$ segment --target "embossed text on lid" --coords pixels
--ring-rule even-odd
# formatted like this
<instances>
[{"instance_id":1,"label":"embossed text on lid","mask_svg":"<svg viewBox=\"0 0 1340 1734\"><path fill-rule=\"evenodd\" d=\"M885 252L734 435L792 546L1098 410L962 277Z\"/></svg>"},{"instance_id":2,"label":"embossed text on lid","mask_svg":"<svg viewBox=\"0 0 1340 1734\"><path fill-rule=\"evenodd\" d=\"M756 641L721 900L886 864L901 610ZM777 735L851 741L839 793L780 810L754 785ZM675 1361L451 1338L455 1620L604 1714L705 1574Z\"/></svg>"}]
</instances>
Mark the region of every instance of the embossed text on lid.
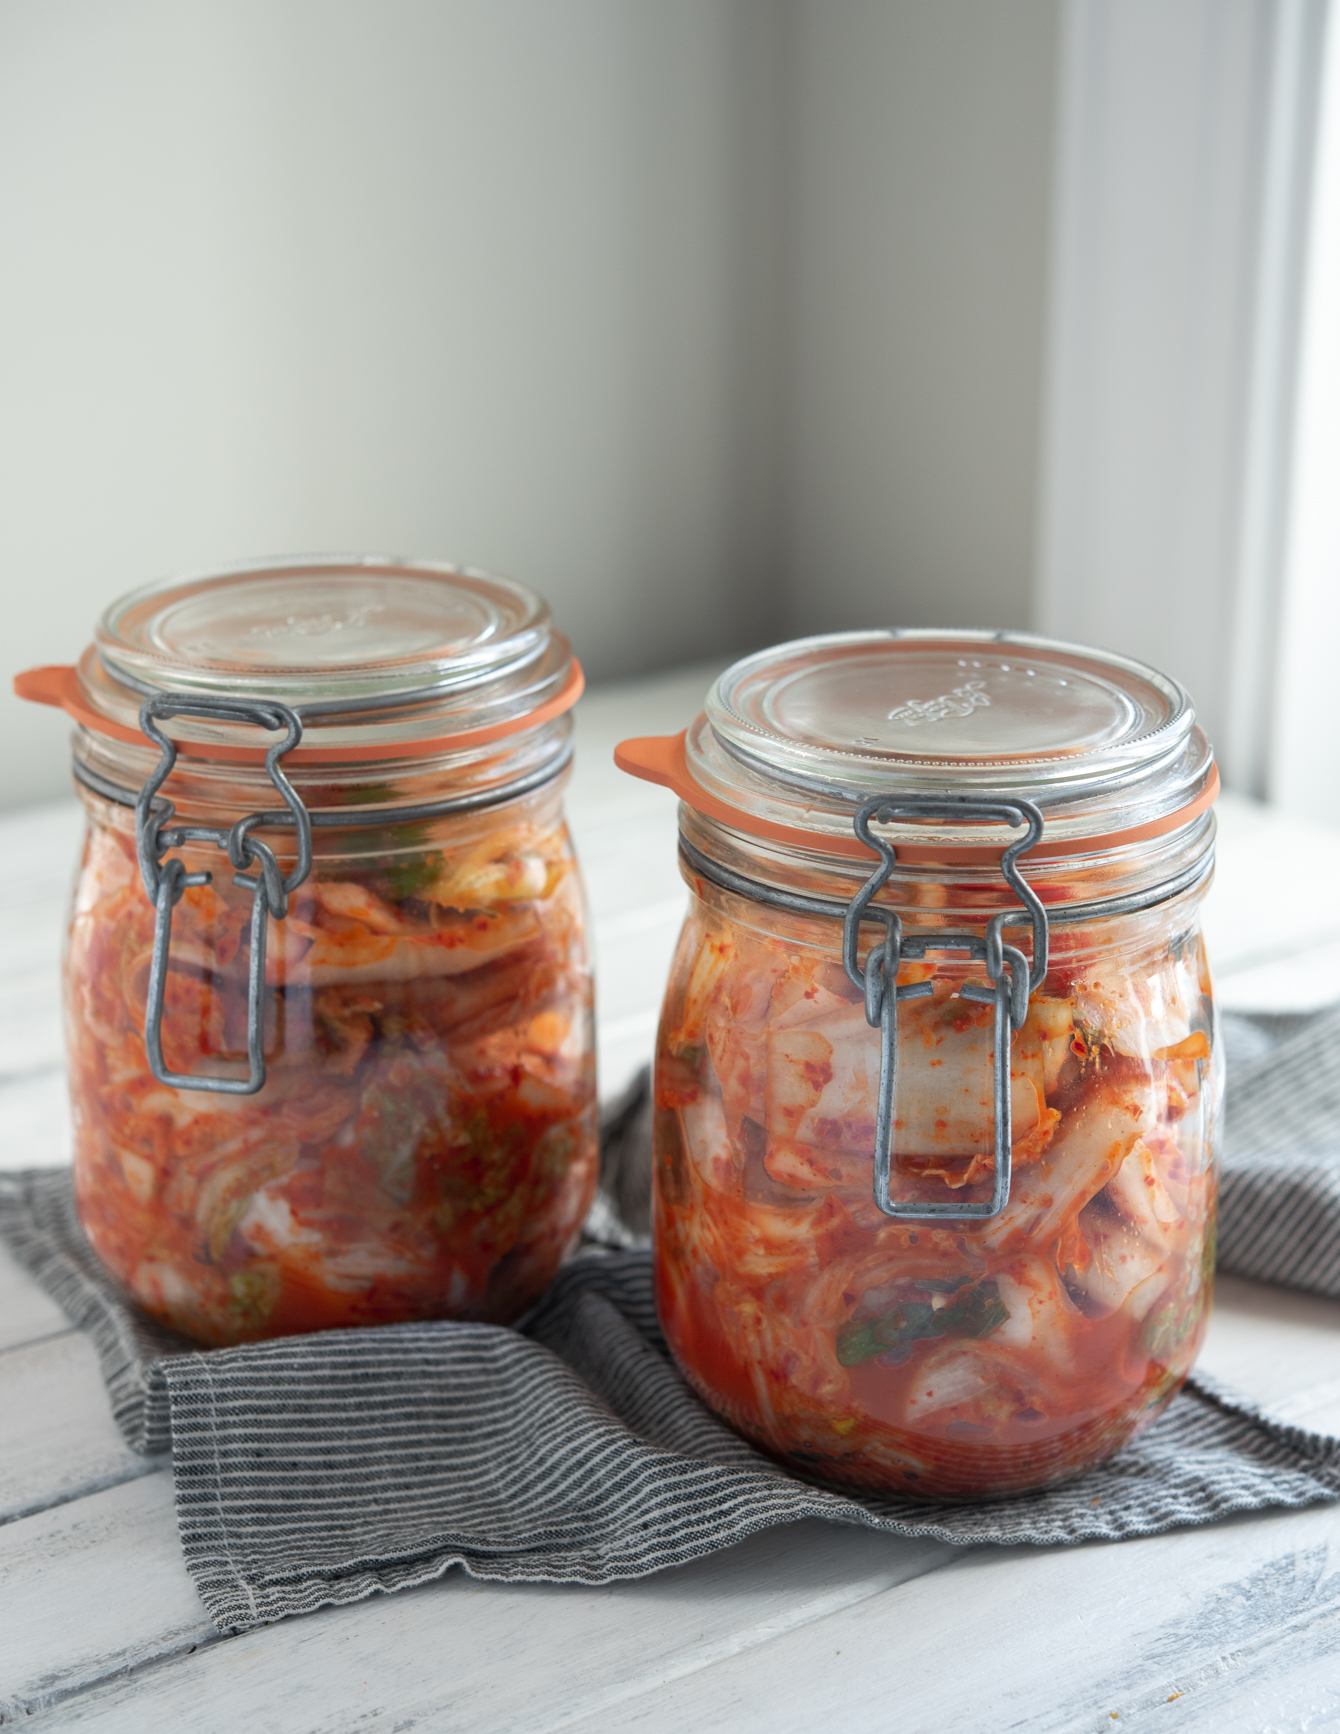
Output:
<instances>
[{"instance_id":1,"label":"embossed text on lid","mask_svg":"<svg viewBox=\"0 0 1340 1734\"><path fill-rule=\"evenodd\" d=\"M708 694L704 717L690 729L685 751L693 779L717 798L781 824L839 835L850 822L847 803L829 797L836 788L858 800L876 792L998 798L1012 793L1037 802L1067 832L1097 834L1115 825L1117 810L1177 809L1211 773L1212 757L1186 691L1176 681L1132 659L1023 634L915 630L836 634L780 645L732 665Z\"/></svg>"}]
</instances>

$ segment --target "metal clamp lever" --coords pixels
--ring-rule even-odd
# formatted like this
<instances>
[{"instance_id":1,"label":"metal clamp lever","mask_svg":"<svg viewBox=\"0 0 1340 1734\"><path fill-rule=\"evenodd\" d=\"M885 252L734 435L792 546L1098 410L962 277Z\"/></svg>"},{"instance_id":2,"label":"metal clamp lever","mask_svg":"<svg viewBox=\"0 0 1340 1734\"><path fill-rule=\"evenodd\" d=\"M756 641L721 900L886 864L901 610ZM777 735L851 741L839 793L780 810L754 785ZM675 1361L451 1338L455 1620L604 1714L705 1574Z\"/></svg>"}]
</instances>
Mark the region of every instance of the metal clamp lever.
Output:
<instances>
[{"instance_id":1,"label":"metal clamp lever","mask_svg":"<svg viewBox=\"0 0 1340 1734\"><path fill-rule=\"evenodd\" d=\"M161 760L141 790L136 805L137 852L145 891L156 911L145 1025L145 1042L150 1068L157 1081L176 1088L239 1095L256 1094L265 1084L264 1031L265 961L268 921L287 915L289 894L305 880L312 866L311 817L281 769L278 761L301 742L302 722L292 709L276 701L218 699L198 700L164 696L148 699L140 710L140 728L161 750ZM227 853L235 884L253 890L248 989L247 1045L248 1075L244 1078L168 1071L162 1054L162 1022L170 953L172 911L187 887L210 884L210 872L189 873L181 859L162 860L166 851L180 848L188 841L212 842ZM285 738L269 747L264 761L267 774L292 816L298 838L298 862L285 878L270 847L249 833L268 818L256 811L226 829L172 824L175 806L157 793L176 763L178 745L158 727L158 719L186 715L212 721L249 723L270 731L285 730ZM244 872L249 866L258 869L253 878Z\"/></svg>"},{"instance_id":2,"label":"metal clamp lever","mask_svg":"<svg viewBox=\"0 0 1340 1734\"><path fill-rule=\"evenodd\" d=\"M882 858L880 866L851 901L844 918L843 961L848 978L864 993L866 1021L881 1032L881 1059L875 1135L874 1201L884 1215L914 1221L989 1219L1001 1213L1008 1199L1011 1177L1010 1041L1027 1017L1029 998L1047 974L1048 919L1041 901L1019 872L1017 859L1039 840L1044 823L1040 811L1028 801L986 802L948 797L937 799L884 797L868 799L854 817L855 834ZM896 1095L898 1001L932 994L930 982L897 986L900 960L943 951L964 952L983 962L992 986L968 982L960 991L963 998L994 1004L993 1061L994 1184L991 1201L975 1204L953 1202L906 1203L892 1200L891 1184ZM871 902L898 864L894 845L869 830L871 822L887 823L904 818L986 820L1027 827L1025 834L1002 853L1001 874L1025 906L1023 911L1003 911L989 920L985 935L932 931L904 936L897 912ZM1019 950L1003 944L1003 927L1027 919L1032 927L1032 968ZM868 952L863 970L858 957L860 923L878 919L885 925L884 941Z\"/></svg>"}]
</instances>

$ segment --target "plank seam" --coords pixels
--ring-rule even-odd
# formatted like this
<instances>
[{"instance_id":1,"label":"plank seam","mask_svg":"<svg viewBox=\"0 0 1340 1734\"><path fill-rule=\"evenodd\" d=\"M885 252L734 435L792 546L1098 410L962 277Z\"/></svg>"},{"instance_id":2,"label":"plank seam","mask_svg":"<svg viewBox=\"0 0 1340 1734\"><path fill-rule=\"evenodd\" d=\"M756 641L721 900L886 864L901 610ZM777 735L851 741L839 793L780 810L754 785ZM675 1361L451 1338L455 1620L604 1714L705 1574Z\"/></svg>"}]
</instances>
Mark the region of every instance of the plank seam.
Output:
<instances>
[{"instance_id":1,"label":"plank seam","mask_svg":"<svg viewBox=\"0 0 1340 1734\"><path fill-rule=\"evenodd\" d=\"M13 1343L0 1345L0 1356L22 1351L79 1334L74 1326L69 1326Z\"/></svg>"},{"instance_id":2,"label":"plank seam","mask_svg":"<svg viewBox=\"0 0 1340 1734\"><path fill-rule=\"evenodd\" d=\"M190 1643L177 1642L156 1653L129 1661L118 1661L70 1686L39 1691L29 1698L21 1698L0 1703L0 1725L10 1713L30 1717L63 1707L77 1707L80 1699L116 1683L130 1684L145 1675L184 1659L199 1650L227 1640L215 1630L205 1626Z\"/></svg>"},{"instance_id":3,"label":"plank seam","mask_svg":"<svg viewBox=\"0 0 1340 1734\"><path fill-rule=\"evenodd\" d=\"M793 1636L803 1628L849 1612L948 1567L988 1551L980 1547L966 1550L956 1546L923 1568L910 1573L889 1573L891 1581L869 1587L866 1591L785 1620L770 1620L766 1625L736 1632L713 1646L665 1660L658 1665L654 1683L631 1682L585 1698L581 1704L538 1719L514 1723L508 1734L559 1734L606 1715L615 1708L664 1690L667 1685L701 1674L770 1643Z\"/></svg>"},{"instance_id":4,"label":"plank seam","mask_svg":"<svg viewBox=\"0 0 1340 1734\"><path fill-rule=\"evenodd\" d=\"M169 1466L168 1458L154 1457L123 1465L121 1469L81 1484L77 1489L64 1491L51 1496L0 1512L0 1527L43 1513L142 1478L147 1475L164 1472Z\"/></svg>"}]
</instances>

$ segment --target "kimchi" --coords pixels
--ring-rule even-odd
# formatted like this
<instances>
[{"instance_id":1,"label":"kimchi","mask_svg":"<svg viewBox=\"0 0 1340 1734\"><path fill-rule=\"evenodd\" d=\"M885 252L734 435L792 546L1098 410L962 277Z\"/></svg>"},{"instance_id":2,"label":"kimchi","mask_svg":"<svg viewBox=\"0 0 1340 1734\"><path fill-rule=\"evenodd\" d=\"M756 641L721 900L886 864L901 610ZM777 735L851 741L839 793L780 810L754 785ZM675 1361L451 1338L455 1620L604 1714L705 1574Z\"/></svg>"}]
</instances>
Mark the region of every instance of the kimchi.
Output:
<instances>
[{"instance_id":1,"label":"kimchi","mask_svg":"<svg viewBox=\"0 0 1340 1734\"><path fill-rule=\"evenodd\" d=\"M684 734L622 742L619 764L680 796L680 851L691 903L664 1003L655 1071L655 1274L658 1314L679 1367L708 1405L760 1448L817 1478L920 1499L978 1498L1044 1486L1113 1456L1169 1404L1191 1366L1207 1322L1214 1258L1217 1108L1223 1085L1198 907L1212 876L1217 770L1188 692L1167 675L1122 655L1014 632L896 628L819 635L759 650L722 672Z\"/></svg>"},{"instance_id":2,"label":"kimchi","mask_svg":"<svg viewBox=\"0 0 1340 1734\"><path fill-rule=\"evenodd\" d=\"M439 821L428 838L397 827L328 844L268 936L264 1009L266 1084L253 1096L176 1089L155 1080L147 1063L144 1028L155 913L143 889L130 816L90 797L91 824L76 887L65 972L67 1037L75 1129L74 1179L82 1224L104 1263L153 1317L207 1344L425 1317L509 1321L544 1289L577 1235L595 1186L596 1147L591 986L580 879L554 788L468 821ZM221 872L218 853L181 850L192 870L213 870L212 883L188 888L174 911L162 1028L165 1065L174 1073L245 1074L252 897Z\"/></svg>"},{"instance_id":3,"label":"kimchi","mask_svg":"<svg viewBox=\"0 0 1340 1734\"><path fill-rule=\"evenodd\" d=\"M872 1179L880 1041L836 951L768 930L758 911L700 884L672 976L656 1059L655 1208L657 1302L665 1333L680 1366L706 1402L765 1450L821 1478L927 1497L971 1497L1042 1485L1108 1456L1155 1418L1183 1380L1203 1335L1212 1278L1214 1177L1207 1136L1212 1022L1200 939L1170 944L1178 911L1165 909L1136 934L1054 928L1051 969L1010 1049L1012 1187L1004 1211L992 1219L893 1220L874 1205ZM904 965L901 981L930 980L934 994L899 1005L893 1196L916 1203L989 1200L994 1176L992 1007L962 996L968 965L947 958Z\"/></svg>"}]
</instances>

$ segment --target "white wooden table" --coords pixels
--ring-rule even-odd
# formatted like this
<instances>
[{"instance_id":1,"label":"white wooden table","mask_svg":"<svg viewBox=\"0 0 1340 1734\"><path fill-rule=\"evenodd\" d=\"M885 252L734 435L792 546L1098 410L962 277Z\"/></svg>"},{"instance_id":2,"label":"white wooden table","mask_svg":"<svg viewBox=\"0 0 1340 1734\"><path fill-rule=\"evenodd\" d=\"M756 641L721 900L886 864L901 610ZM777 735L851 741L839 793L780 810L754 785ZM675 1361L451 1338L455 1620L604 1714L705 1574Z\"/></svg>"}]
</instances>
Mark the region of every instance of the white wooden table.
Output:
<instances>
[{"instance_id":1,"label":"white wooden table","mask_svg":"<svg viewBox=\"0 0 1340 1734\"><path fill-rule=\"evenodd\" d=\"M1117 1545L959 1549L803 1523L653 1579L599 1589L479 1585L458 1572L433 1585L219 1639L181 1563L167 1466L134 1456L115 1432L90 1346L22 1273L0 1253L0 1726L46 1729L534 1731L570 1729L837 1731L1192 1729L1247 1734L1340 1727L1340 1506L1258 1516ZM579 711L579 757L570 806L590 890L599 957L602 1090L611 1094L650 1051L659 996L685 897L675 868L673 799L616 773L608 754L622 734L676 729L700 706L707 668L592 693ZM0 1164L14 1167L68 1159L56 981L61 920L80 821L73 802L0 819ZM1219 873L1208 917L1223 1003L1244 1008L1320 1006L1340 992L1340 920L1319 935L1317 887L1340 885L1340 834L1313 831L1240 801L1224 801ZM1340 1431L1340 1307L1226 1278L1202 1363L1291 1420Z\"/></svg>"}]
</instances>

